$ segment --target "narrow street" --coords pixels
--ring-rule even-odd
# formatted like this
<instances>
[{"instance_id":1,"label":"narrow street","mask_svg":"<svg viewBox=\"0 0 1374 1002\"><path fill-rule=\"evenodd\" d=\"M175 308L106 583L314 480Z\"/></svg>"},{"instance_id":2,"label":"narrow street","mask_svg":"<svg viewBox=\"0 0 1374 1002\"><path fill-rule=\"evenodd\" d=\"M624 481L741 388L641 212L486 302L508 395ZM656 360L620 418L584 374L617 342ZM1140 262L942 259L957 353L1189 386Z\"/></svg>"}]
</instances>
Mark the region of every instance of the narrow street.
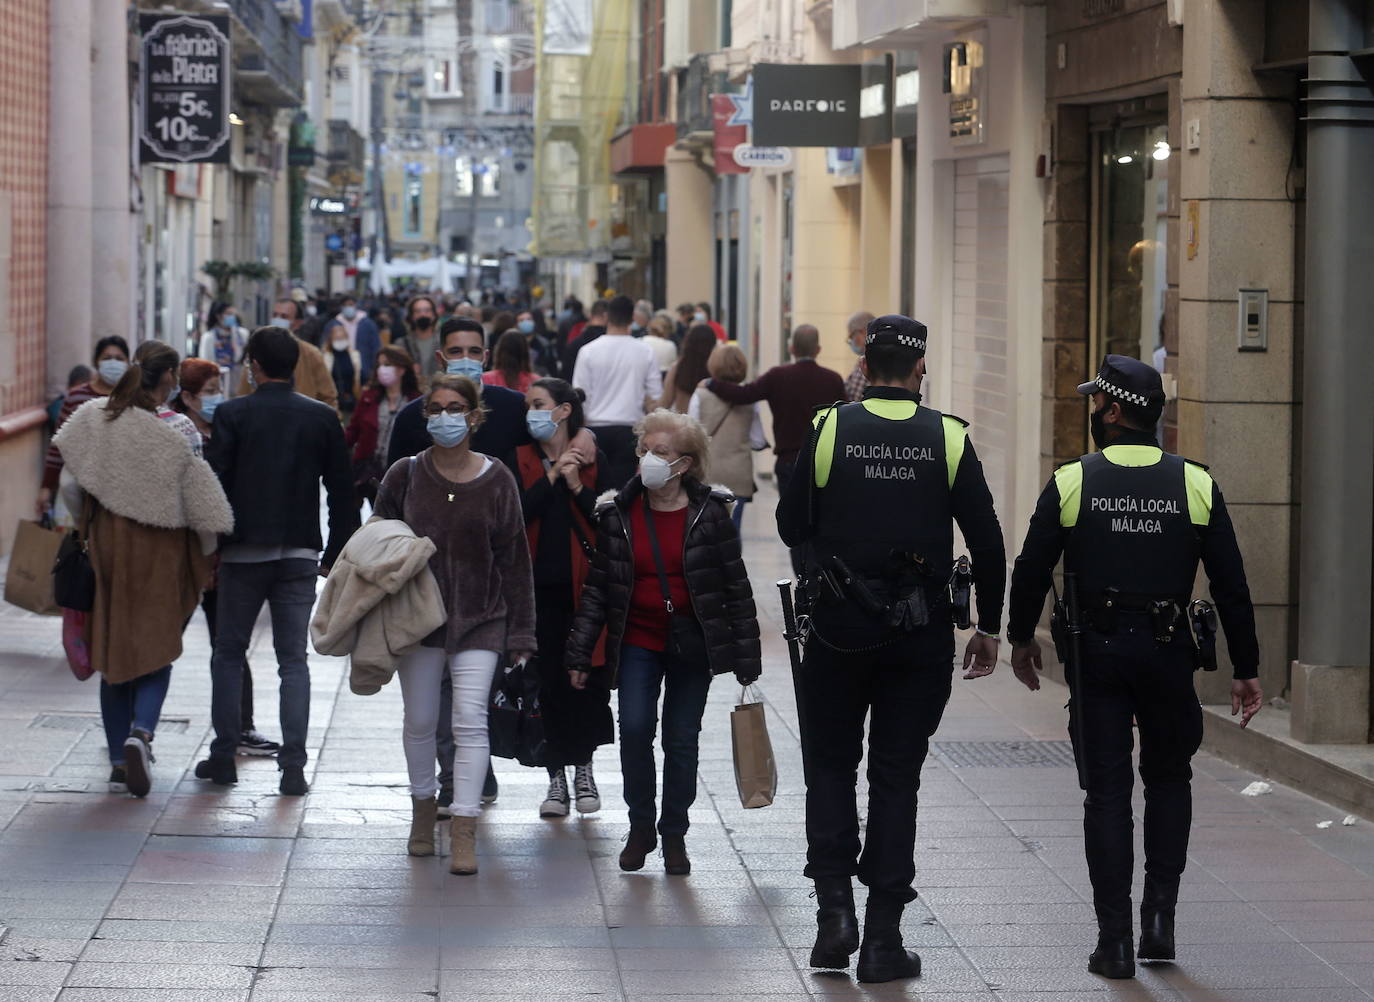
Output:
<instances>
[{"instance_id":1,"label":"narrow street","mask_svg":"<svg viewBox=\"0 0 1374 1002\"><path fill-rule=\"evenodd\" d=\"M771 533L772 493L765 490L746 514L747 558L763 615L765 668L761 684L781 779L775 805L742 811L734 788L727 714L739 690L723 678L713 688L702 741L701 793L693 812L691 877L667 878L656 855L642 873L622 874L615 863L625 829L615 748L603 747L596 761L605 808L597 815L544 822L535 817L546 779L541 773L500 762L501 792L479 826L480 875L450 877L446 859L406 856L408 810L397 685L365 699L348 692L344 661L312 656L313 696L308 797L282 799L271 759L240 759L238 786L225 793L190 776L209 739L208 641L197 612L157 732L153 793L144 801L105 793L107 762L94 682L74 682L62 658L58 623L0 603L0 1000L12 1002L280 1002L356 998L383 1002L497 999L875 998L1065 1000L1094 998L1344 1002L1374 998L1374 821L1342 825L1343 812L1282 786L1253 799L1239 792L1257 777L1204 753L1195 760L1195 832L1179 910L1177 965L1144 965L1135 981L1107 982L1084 970L1096 934L1082 850L1081 800L1064 739L1064 690L1053 683L1030 695L1002 668L978 683L958 682L923 776L918 843L919 901L907 909L903 931L925 962L920 980L868 988L845 973L817 973L804 967L814 928L810 881L804 878L803 791L794 706L773 581L784 574L785 555ZM275 733L271 637L263 620L252 653L262 730Z\"/></svg>"}]
</instances>

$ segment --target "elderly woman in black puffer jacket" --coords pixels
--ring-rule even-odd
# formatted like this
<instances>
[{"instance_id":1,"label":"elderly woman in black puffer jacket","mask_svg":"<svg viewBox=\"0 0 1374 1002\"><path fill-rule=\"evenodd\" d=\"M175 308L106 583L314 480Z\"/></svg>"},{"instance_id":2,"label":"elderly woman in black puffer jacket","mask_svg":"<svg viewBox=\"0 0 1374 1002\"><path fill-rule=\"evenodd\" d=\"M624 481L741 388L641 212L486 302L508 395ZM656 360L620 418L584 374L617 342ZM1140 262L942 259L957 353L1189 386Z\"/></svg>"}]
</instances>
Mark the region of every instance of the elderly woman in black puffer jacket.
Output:
<instances>
[{"instance_id":1,"label":"elderly woman in black puffer jacket","mask_svg":"<svg viewBox=\"0 0 1374 1002\"><path fill-rule=\"evenodd\" d=\"M629 809L630 833L619 863L623 870L638 870L656 845L654 740L660 687L665 688L662 742L664 753L663 802L656 829L663 838L665 870L672 875L691 872L685 845L689 809L695 798L699 731L712 675L733 672L740 684L751 684L761 673L760 637L753 597L731 513L732 495L704 484L709 438L700 423L686 415L657 409L637 426L639 473L617 494L604 496L599 504L596 554L570 634L565 660L575 688L585 686L599 636L606 630L606 670L618 692L624 796Z\"/></svg>"}]
</instances>

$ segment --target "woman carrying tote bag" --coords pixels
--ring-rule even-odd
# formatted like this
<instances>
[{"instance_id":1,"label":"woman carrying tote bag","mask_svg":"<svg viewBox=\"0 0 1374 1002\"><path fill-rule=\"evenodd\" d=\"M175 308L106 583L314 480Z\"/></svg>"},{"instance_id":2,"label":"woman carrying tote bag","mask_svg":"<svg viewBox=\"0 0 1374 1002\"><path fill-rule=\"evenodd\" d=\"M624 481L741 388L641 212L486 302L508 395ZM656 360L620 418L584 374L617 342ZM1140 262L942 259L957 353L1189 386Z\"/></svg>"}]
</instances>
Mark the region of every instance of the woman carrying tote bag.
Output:
<instances>
[{"instance_id":1,"label":"woman carrying tote bag","mask_svg":"<svg viewBox=\"0 0 1374 1002\"><path fill-rule=\"evenodd\" d=\"M641 470L617 495L605 497L598 507L597 549L568 641L565 661L575 687L585 687L603 627L607 632L605 655L612 686L618 689L624 795L629 810L630 834L619 861L623 871L639 870L662 835L666 871L672 875L691 872L685 845L689 809L695 798L700 728L712 675L733 672L742 686L753 682L761 672L759 631L754 600L730 510L731 494L704 484L708 444L705 428L688 416L659 409L636 425ZM660 690L664 690L661 739L664 755L662 810L656 812L654 743Z\"/></svg>"},{"instance_id":2,"label":"woman carrying tote bag","mask_svg":"<svg viewBox=\"0 0 1374 1002\"><path fill-rule=\"evenodd\" d=\"M89 506L88 552L95 579L94 601L87 625L91 666L101 673L101 711L111 760L110 791L146 796L151 787L152 737L170 681L171 665L182 653L182 631L209 580L217 536L233 530L232 511L217 478L184 435L158 416L176 385L179 355L165 344L146 343L108 396L82 404L53 439Z\"/></svg>"}]
</instances>

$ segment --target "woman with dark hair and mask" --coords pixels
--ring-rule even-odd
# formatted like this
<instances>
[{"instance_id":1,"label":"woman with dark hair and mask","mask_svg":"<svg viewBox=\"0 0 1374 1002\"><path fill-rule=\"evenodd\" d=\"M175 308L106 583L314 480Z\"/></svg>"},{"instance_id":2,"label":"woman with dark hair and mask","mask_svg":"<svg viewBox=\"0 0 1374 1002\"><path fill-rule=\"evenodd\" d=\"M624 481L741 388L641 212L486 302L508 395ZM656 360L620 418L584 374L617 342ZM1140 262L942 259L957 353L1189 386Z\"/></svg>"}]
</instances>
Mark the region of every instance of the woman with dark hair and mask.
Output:
<instances>
[{"instance_id":1,"label":"woman with dark hair and mask","mask_svg":"<svg viewBox=\"0 0 1374 1002\"><path fill-rule=\"evenodd\" d=\"M217 478L183 432L158 415L164 411L188 426L189 420L165 409L177 384L179 355L164 343L146 342L107 397L91 401L76 412L54 438L82 495L78 517L96 581L94 603L85 624L92 667L101 673L100 704L111 763L110 791L146 796L151 787L152 738L170 682L171 665L181 654L183 629L211 575L211 560L219 535L233 531L232 511Z\"/></svg>"},{"instance_id":2,"label":"woman with dark hair and mask","mask_svg":"<svg viewBox=\"0 0 1374 1002\"><path fill-rule=\"evenodd\" d=\"M126 340L117 334L101 338L96 344L93 353L94 376L88 382L79 384L67 392L56 424L59 431L80 406L91 400L109 395L129 367L130 353ZM40 519L48 514L59 486L64 463L61 453L54 441L49 447L45 457L44 470L35 509Z\"/></svg>"},{"instance_id":3,"label":"woman with dark hair and mask","mask_svg":"<svg viewBox=\"0 0 1374 1002\"><path fill-rule=\"evenodd\" d=\"M609 703L610 691L603 672L597 672L585 688L575 689L570 683L563 657L571 621L590 569L596 497L613 486L604 452L587 455L572 439L585 425L582 393L561 379L545 378L534 382L526 393L528 430L534 442L516 449L515 466L533 569L542 708L546 734L549 789L539 811L541 817L566 817L573 799L580 814L597 811L602 806L591 766L594 749L615 739ZM605 664L603 643L592 659L598 669ZM566 772L568 766L575 767L571 795Z\"/></svg>"},{"instance_id":4,"label":"woman with dark hair and mask","mask_svg":"<svg viewBox=\"0 0 1374 1002\"><path fill-rule=\"evenodd\" d=\"M227 376L223 386L230 388L236 386L242 373L244 349L248 335L240 325L237 310L230 302L217 301L210 306L206 321L206 332L200 339L197 356L201 359L215 363Z\"/></svg>"},{"instance_id":5,"label":"woman with dark hair and mask","mask_svg":"<svg viewBox=\"0 0 1374 1002\"><path fill-rule=\"evenodd\" d=\"M478 384L465 376L436 375L423 405L432 446L415 457L398 460L388 471L378 491L375 513L379 518L403 520L417 536L429 538L437 548L429 563L449 614L448 622L402 658L398 669L404 708L403 745L408 769L413 811L408 851L412 856L434 855L437 812L436 740L442 676L449 674L452 688L452 725L455 747L452 803L450 873L476 874L476 826L490 755L487 712L492 682L504 654L516 661L527 659L536 649L533 584L517 486L507 466L471 449L472 433L485 421Z\"/></svg>"},{"instance_id":6,"label":"woman with dark hair and mask","mask_svg":"<svg viewBox=\"0 0 1374 1002\"><path fill-rule=\"evenodd\" d=\"M345 432L346 443L352 451L352 460L359 507L364 500L374 502L381 478L386 472L386 459L391 429L396 416L405 405L421 396L415 362L403 348L388 345L380 350L371 380L362 393Z\"/></svg>"}]
</instances>

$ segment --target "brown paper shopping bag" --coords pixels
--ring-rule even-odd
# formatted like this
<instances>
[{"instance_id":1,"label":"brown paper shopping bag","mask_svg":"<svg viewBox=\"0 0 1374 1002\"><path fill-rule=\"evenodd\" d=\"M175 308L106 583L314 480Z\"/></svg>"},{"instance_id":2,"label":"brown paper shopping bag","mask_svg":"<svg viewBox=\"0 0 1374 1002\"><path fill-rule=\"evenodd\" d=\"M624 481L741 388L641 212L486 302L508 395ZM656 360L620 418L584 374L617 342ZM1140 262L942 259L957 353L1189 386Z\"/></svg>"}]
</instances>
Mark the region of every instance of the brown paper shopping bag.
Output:
<instances>
[{"instance_id":1,"label":"brown paper shopping bag","mask_svg":"<svg viewBox=\"0 0 1374 1002\"><path fill-rule=\"evenodd\" d=\"M756 699L751 702L741 703L732 711L730 719L735 777L743 808L756 808L773 804L777 783L777 771L770 740L767 730L763 704Z\"/></svg>"},{"instance_id":2,"label":"brown paper shopping bag","mask_svg":"<svg viewBox=\"0 0 1374 1002\"><path fill-rule=\"evenodd\" d=\"M21 520L16 531L6 578L4 598L10 603L35 613L60 617L61 611L54 599L52 575L54 560L65 533L28 520Z\"/></svg>"}]
</instances>

